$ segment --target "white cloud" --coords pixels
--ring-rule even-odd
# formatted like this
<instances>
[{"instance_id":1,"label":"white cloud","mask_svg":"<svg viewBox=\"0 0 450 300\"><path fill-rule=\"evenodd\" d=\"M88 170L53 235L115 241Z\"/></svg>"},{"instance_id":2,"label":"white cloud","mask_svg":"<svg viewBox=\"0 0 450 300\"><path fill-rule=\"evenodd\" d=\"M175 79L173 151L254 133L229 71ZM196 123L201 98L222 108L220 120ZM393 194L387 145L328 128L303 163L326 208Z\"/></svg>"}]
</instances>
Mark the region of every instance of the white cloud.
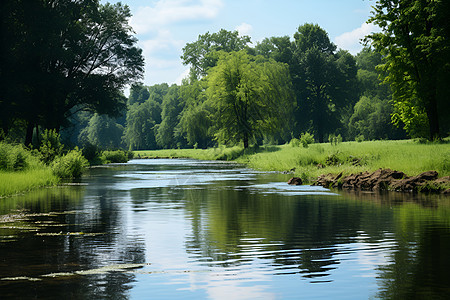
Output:
<instances>
[{"instance_id":1,"label":"white cloud","mask_svg":"<svg viewBox=\"0 0 450 300\"><path fill-rule=\"evenodd\" d=\"M240 36L245 36L245 35L249 36L253 29L252 25L245 23L243 23L239 25L234 28L238 31Z\"/></svg>"},{"instance_id":2,"label":"white cloud","mask_svg":"<svg viewBox=\"0 0 450 300\"><path fill-rule=\"evenodd\" d=\"M168 29L161 29L150 39L139 41L139 45L142 49L145 56L149 56L157 52L162 52L169 51L173 49L181 49L184 44L183 40L176 40Z\"/></svg>"},{"instance_id":3,"label":"white cloud","mask_svg":"<svg viewBox=\"0 0 450 300\"><path fill-rule=\"evenodd\" d=\"M372 24L363 23L360 27L350 32L343 33L343 34L335 38L335 42L339 48L346 50L353 54L357 54L362 48L361 41L365 36L370 34L373 32L378 32L379 28L376 25Z\"/></svg>"},{"instance_id":4,"label":"white cloud","mask_svg":"<svg viewBox=\"0 0 450 300\"><path fill-rule=\"evenodd\" d=\"M131 19L130 23L134 29L139 34L144 34L154 30L158 30L161 26L178 23L185 21L211 19L215 18L223 5L222 0L160 0L153 6L140 7L137 12Z\"/></svg>"},{"instance_id":5,"label":"white cloud","mask_svg":"<svg viewBox=\"0 0 450 300\"><path fill-rule=\"evenodd\" d=\"M152 1L149 5L135 9L129 23L136 32L139 40L138 46L143 50L146 66L144 84L149 85L162 82L173 83L181 83L181 77L175 78L184 72L186 67L182 65L180 58L182 47L185 45L186 41L174 37L174 26L188 23L194 21L212 20L218 15L223 5L223 0L160 0Z\"/></svg>"}]
</instances>

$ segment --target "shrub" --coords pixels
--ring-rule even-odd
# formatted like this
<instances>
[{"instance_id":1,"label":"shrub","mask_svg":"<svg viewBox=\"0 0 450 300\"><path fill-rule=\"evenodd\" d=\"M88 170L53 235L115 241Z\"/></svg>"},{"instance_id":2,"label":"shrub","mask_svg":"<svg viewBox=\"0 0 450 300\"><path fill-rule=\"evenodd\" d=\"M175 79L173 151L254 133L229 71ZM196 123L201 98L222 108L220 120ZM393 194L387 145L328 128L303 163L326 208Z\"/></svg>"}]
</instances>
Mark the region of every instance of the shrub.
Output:
<instances>
[{"instance_id":1,"label":"shrub","mask_svg":"<svg viewBox=\"0 0 450 300\"><path fill-rule=\"evenodd\" d=\"M300 140L295 138L292 138L290 142L289 141L289 145L291 145L293 147L299 147L300 145Z\"/></svg>"},{"instance_id":2,"label":"shrub","mask_svg":"<svg viewBox=\"0 0 450 300\"><path fill-rule=\"evenodd\" d=\"M100 149L95 145L88 142L83 146L82 151L82 155L88 160L90 164L94 164L98 162L102 163L101 162L100 159L101 153Z\"/></svg>"},{"instance_id":3,"label":"shrub","mask_svg":"<svg viewBox=\"0 0 450 300\"><path fill-rule=\"evenodd\" d=\"M342 140L343 140L341 135L339 133L337 136L334 134L330 134L329 137L329 141L331 144L332 145L336 145L342 142Z\"/></svg>"},{"instance_id":4,"label":"shrub","mask_svg":"<svg viewBox=\"0 0 450 300\"><path fill-rule=\"evenodd\" d=\"M39 148L39 153L41 161L48 165L57 157L61 155L63 150L64 145L61 144L60 139L60 135L54 130L46 130L42 134L42 138L41 145Z\"/></svg>"},{"instance_id":5,"label":"shrub","mask_svg":"<svg viewBox=\"0 0 450 300\"><path fill-rule=\"evenodd\" d=\"M131 151L117 150L112 151L108 150L109 151L103 151L101 156L102 160L106 163L125 163L129 160L130 154L131 152L131 159L133 154Z\"/></svg>"},{"instance_id":6,"label":"shrub","mask_svg":"<svg viewBox=\"0 0 450 300\"><path fill-rule=\"evenodd\" d=\"M56 158L51 165L54 174L61 178L79 178L89 165L88 160L83 156L81 151L77 148L70 151L65 155Z\"/></svg>"},{"instance_id":7,"label":"shrub","mask_svg":"<svg viewBox=\"0 0 450 300\"><path fill-rule=\"evenodd\" d=\"M19 171L28 169L28 168L36 166L40 164L37 158L33 156L31 152L23 147L22 145L12 145L1 141L0 146L0 170L7 171Z\"/></svg>"},{"instance_id":8,"label":"shrub","mask_svg":"<svg viewBox=\"0 0 450 300\"><path fill-rule=\"evenodd\" d=\"M365 139L363 134L361 134L355 137L355 141L359 143L363 142Z\"/></svg>"},{"instance_id":9,"label":"shrub","mask_svg":"<svg viewBox=\"0 0 450 300\"><path fill-rule=\"evenodd\" d=\"M306 133L302 133L300 137L300 142L304 148L307 148L309 144L313 144L314 142L314 135L307 132Z\"/></svg>"}]
</instances>

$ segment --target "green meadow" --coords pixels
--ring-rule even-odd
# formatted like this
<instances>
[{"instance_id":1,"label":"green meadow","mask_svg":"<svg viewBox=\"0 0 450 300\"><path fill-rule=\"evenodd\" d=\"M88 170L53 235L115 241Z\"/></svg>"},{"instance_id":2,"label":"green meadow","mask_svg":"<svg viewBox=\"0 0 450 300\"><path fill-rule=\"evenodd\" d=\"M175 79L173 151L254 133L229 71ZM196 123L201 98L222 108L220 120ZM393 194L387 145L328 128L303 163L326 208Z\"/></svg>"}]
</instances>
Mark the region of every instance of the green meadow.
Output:
<instances>
[{"instance_id":1,"label":"green meadow","mask_svg":"<svg viewBox=\"0 0 450 300\"><path fill-rule=\"evenodd\" d=\"M450 176L450 143L421 143L411 140L402 140L400 141L378 141L354 142L344 142L333 145L329 143L311 144L307 147L286 145L274 146L264 146L245 150L241 147L234 147L228 148L224 147L205 149L178 149L147 151L135 151L135 157L160 158L187 158L213 160L232 160L258 170L268 171L291 172L309 183L322 174L333 173L341 173L348 174L365 171L373 171L380 168L388 168L404 172L411 177L427 170L436 170L440 176Z\"/></svg>"}]
</instances>

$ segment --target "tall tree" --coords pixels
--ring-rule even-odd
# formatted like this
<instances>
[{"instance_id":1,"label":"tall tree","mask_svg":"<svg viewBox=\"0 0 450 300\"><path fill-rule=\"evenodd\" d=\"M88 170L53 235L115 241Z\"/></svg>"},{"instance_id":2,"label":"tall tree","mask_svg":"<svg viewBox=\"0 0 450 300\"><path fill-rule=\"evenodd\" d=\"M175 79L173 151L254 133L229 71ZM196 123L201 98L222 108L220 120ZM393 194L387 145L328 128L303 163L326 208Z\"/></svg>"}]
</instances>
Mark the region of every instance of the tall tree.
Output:
<instances>
[{"instance_id":1,"label":"tall tree","mask_svg":"<svg viewBox=\"0 0 450 300\"><path fill-rule=\"evenodd\" d=\"M4 90L0 99L0 108L10 108L10 115L1 117L2 127L8 126L13 118L27 120L28 126L26 143L31 141L32 128L38 125L59 130L70 115L80 110L86 110L113 115L118 114L125 106L121 93L125 85L142 77L144 64L141 50L135 46L137 41L127 21L131 15L128 7L121 4L99 4L98 0L73 0L69 1L55 0L16 1L6 0L1 2L4 8L2 22L2 64L10 59L13 63L6 63L2 69L0 81ZM4 31L7 37L3 41Z\"/></svg>"},{"instance_id":2,"label":"tall tree","mask_svg":"<svg viewBox=\"0 0 450 300\"><path fill-rule=\"evenodd\" d=\"M198 79L206 75L208 69L216 65L219 58L219 52L221 51L226 52L239 51L245 48L250 41L250 37L246 36L240 36L237 31L230 32L222 28L219 32L210 34L209 32L199 36L197 41L191 43L187 43L183 50L183 54L181 57L185 65L191 65L191 77L194 79Z\"/></svg>"},{"instance_id":3,"label":"tall tree","mask_svg":"<svg viewBox=\"0 0 450 300\"><path fill-rule=\"evenodd\" d=\"M340 127L340 118L343 111L357 101L356 88L356 61L348 52L342 51L336 52L336 47L329 39L327 32L317 25L309 24L303 24L294 35L293 50L293 61L291 65L291 74L293 78L293 83L297 98L297 109L295 115L297 126L295 134L299 135L301 131L313 131L319 142L323 142L327 133L333 133L336 128Z\"/></svg>"},{"instance_id":4,"label":"tall tree","mask_svg":"<svg viewBox=\"0 0 450 300\"><path fill-rule=\"evenodd\" d=\"M161 123L161 107L159 103L151 99L150 99L141 104L136 103L129 107L126 120L126 125L123 138L129 149L132 150L157 149L158 147L155 135L156 125Z\"/></svg>"},{"instance_id":5,"label":"tall tree","mask_svg":"<svg viewBox=\"0 0 450 300\"><path fill-rule=\"evenodd\" d=\"M180 87L176 85L172 85L169 89L168 93L164 97L162 102L161 123L157 128L156 140L159 146L163 148L173 148L177 147L175 135L175 129L179 122L179 116L183 108L183 104L180 97Z\"/></svg>"},{"instance_id":6,"label":"tall tree","mask_svg":"<svg viewBox=\"0 0 450 300\"><path fill-rule=\"evenodd\" d=\"M429 139L441 136L441 122L448 122L450 97L448 91L448 84L450 77L450 5L449 1L437 0L378 0L374 6L373 17L368 21L381 27L381 32L368 35L368 41L385 56L383 68L386 74L385 80L391 84L396 111L393 119L402 120L405 124L414 123L422 127L421 120L425 120L429 128Z\"/></svg>"},{"instance_id":7,"label":"tall tree","mask_svg":"<svg viewBox=\"0 0 450 300\"><path fill-rule=\"evenodd\" d=\"M235 141L233 142L243 141L244 148L248 148L250 139L265 132L269 133L274 130L281 130L289 121L289 112L293 105L293 96L291 92L291 82L287 65L259 57L250 56L244 50L223 55L219 60L217 66L212 69L208 76L208 101L215 110L214 114L216 138L219 142Z\"/></svg>"}]
</instances>

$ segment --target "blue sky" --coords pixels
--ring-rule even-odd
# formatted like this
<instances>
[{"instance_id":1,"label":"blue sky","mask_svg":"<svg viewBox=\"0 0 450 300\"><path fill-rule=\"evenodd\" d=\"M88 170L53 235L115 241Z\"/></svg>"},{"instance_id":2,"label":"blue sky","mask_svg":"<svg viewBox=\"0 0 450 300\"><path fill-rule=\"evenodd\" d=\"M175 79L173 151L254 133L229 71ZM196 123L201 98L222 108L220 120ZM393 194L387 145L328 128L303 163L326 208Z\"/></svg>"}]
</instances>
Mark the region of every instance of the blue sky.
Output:
<instances>
[{"instance_id":1,"label":"blue sky","mask_svg":"<svg viewBox=\"0 0 450 300\"><path fill-rule=\"evenodd\" d=\"M121 2L129 6L133 15L130 22L136 33L146 61L145 85L152 85L158 83L180 83L182 78L187 75L189 67L182 64L180 57L185 43L196 41L200 34L216 32L223 28L231 31L238 30L241 34L250 36L253 44L267 37L289 35L291 38L299 26L305 23L312 23L317 24L327 31L331 40L340 48L348 50L354 55L361 50L359 39L376 29L372 25L365 24L369 16L374 0L212 0L122 0Z\"/></svg>"}]
</instances>

